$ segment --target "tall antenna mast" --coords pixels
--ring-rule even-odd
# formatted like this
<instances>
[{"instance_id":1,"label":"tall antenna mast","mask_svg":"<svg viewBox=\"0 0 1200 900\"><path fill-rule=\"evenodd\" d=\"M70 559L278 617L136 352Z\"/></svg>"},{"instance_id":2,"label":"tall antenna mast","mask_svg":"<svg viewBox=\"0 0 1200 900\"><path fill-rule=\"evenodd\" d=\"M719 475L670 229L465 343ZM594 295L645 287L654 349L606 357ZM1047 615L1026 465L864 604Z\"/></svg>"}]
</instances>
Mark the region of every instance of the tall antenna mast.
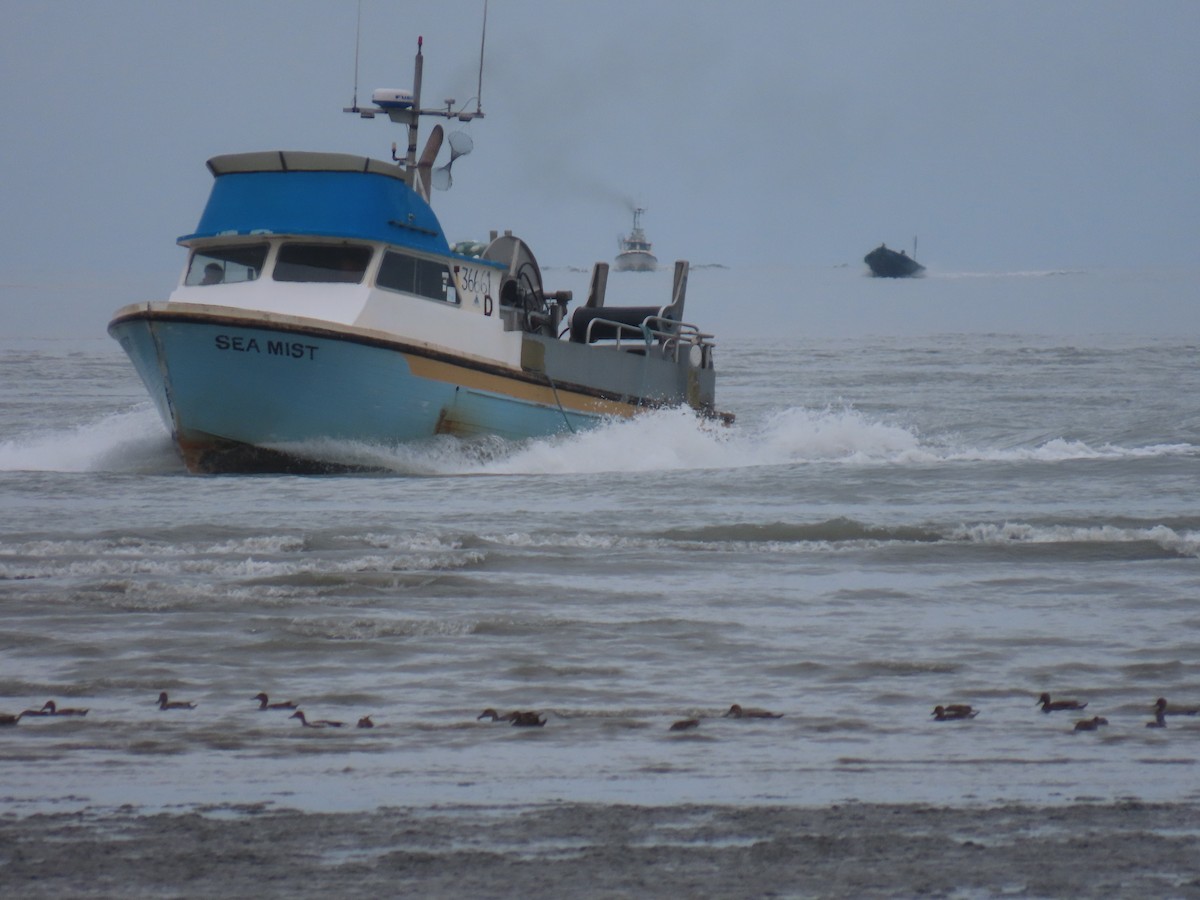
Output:
<instances>
[{"instance_id":1,"label":"tall antenna mast","mask_svg":"<svg viewBox=\"0 0 1200 900\"><path fill-rule=\"evenodd\" d=\"M357 104L358 57L358 44L356 39L355 105L342 111L356 114L363 118L372 119L379 115L386 115L391 122L405 126L408 133L407 147L403 157L398 156L395 143L392 149L392 159L403 165L406 181L427 199L429 191L428 170L424 178L419 177L417 155L419 120L423 116L457 120L466 123L484 116L480 97L486 32L487 0L484 0L484 22L481 38L480 61L475 111L465 108L455 112L453 99L446 100L443 107L422 108L423 52L423 37L418 36L411 89L377 89L371 94L372 106L359 108ZM448 177L450 164L456 158L470 152L470 141L461 142L456 147L453 134L451 140L451 160L434 174L444 173ZM430 166L442 140L442 127L437 125L425 150ZM446 176L444 188L449 186L449 180Z\"/></svg>"},{"instance_id":2,"label":"tall antenna mast","mask_svg":"<svg viewBox=\"0 0 1200 900\"><path fill-rule=\"evenodd\" d=\"M357 11L356 37L355 60L354 83L352 105L352 110L358 111L357 94L359 74L359 56L361 33L361 22L362 0L358 0Z\"/></svg>"},{"instance_id":3,"label":"tall antenna mast","mask_svg":"<svg viewBox=\"0 0 1200 900\"><path fill-rule=\"evenodd\" d=\"M484 58L484 52L486 37L486 28L488 0L484 0L483 22L482 26L480 56L476 99L477 103L477 112L482 114L481 106L482 78Z\"/></svg>"}]
</instances>

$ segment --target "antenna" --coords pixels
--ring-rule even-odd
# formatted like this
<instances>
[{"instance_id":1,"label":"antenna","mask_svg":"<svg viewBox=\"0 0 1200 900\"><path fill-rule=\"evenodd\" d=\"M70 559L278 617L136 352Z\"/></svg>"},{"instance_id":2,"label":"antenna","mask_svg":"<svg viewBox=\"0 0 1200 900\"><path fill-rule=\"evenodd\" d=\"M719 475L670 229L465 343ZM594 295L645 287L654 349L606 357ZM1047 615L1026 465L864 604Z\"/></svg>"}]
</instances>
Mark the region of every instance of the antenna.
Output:
<instances>
[{"instance_id":1,"label":"antenna","mask_svg":"<svg viewBox=\"0 0 1200 900\"><path fill-rule=\"evenodd\" d=\"M356 42L355 53L355 62L354 81L352 105L351 109L358 112L357 95L359 72L359 54L361 34L361 22L362 0L359 0L357 7Z\"/></svg>"},{"instance_id":2,"label":"antenna","mask_svg":"<svg viewBox=\"0 0 1200 900\"><path fill-rule=\"evenodd\" d=\"M480 62L479 67L476 99L477 103L476 111L481 114L482 112L481 106L482 78L484 58L484 50L486 38L486 28L488 0L484 0L483 20L481 34Z\"/></svg>"}]
</instances>

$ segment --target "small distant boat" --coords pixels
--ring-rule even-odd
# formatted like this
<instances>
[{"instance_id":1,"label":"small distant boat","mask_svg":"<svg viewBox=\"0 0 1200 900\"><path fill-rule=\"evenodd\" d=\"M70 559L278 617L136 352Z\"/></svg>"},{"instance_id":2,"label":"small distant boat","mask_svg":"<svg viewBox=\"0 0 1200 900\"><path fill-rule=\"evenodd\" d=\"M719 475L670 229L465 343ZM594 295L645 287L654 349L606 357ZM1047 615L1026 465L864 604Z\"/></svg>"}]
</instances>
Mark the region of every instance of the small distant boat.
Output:
<instances>
[{"instance_id":1,"label":"small distant boat","mask_svg":"<svg viewBox=\"0 0 1200 900\"><path fill-rule=\"evenodd\" d=\"M619 252L615 259L615 267L617 271L655 271L657 267L657 258L653 255L651 243L647 240L640 223L641 216L646 210L636 207L633 212L633 226L631 232L618 238Z\"/></svg>"},{"instance_id":2,"label":"small distant boat","mask_svg":"<svg viewBox=\"0 0 1200 900\"><path fill-rule=\"evenodd\" d=\"M914 253L912 257L908 256L904 250L896 251L888 248L883 243L864 257L864 261L869 267L873 276L890 278L913 277L925 271L925 267L916 261L916 243L914 239Z\"/></svg>"}]
</instances>

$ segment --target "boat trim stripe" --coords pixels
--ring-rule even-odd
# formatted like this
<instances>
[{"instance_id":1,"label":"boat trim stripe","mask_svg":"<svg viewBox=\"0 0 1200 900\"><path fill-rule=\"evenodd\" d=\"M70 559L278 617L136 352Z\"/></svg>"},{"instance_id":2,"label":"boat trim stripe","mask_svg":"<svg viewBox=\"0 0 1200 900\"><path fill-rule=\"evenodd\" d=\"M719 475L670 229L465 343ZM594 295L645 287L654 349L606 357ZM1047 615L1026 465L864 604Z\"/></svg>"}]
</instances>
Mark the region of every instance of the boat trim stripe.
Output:
<instances>
[{"instance_id":1,"label":"boat trim stripe","mask_svg":"<svg viewBox=\"0 0 1200 900\"><path fill-rule=\"evenodd\" d=\"M252 318L209 311L167 310L150 303L138 303L119 309L109 324L109 330L123 322L135 320L191 322L278 331L349 342L401 352L409 357L415 375L453 383L457 380L448 366L476 373L485 377L469 387L496 393L512 393L501 389L498 383L487 383L493 378L518 382L541 391L523 391L519 398L552 406L564 406L572 411L593 415L629 416L639 409L659 408L664 404L648 398L634 398L555 379L552 383L549 376L455 355L429 347L357 332L304 323L276 316L264 317L261 313Z\"/></svg>"}]
</instances>

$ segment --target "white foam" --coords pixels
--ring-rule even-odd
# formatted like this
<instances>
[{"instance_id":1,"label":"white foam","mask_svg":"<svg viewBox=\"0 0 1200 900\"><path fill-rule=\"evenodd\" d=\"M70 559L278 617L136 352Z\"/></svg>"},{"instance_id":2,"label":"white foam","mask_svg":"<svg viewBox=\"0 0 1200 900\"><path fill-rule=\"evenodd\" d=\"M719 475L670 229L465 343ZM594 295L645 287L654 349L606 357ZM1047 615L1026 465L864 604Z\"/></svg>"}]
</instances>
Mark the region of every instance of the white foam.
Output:
<instances>
[{"instance_id":1,"label":"white foam","mask_svg":"<svg viewBox=\"0 0 1200 900\"><path fill-rule=\"evenodd\" d=\"M1004 545L1016 543L1045 544L1076 543L1080 544L1153 543L1170 552L1186 556L1200 556L1200 532L1181 532L1164 525L1141 528L1126 528L1108 525L1090 526L1056 526L1036 525L1019 522L1006 522L1001 524L987 523L961 526L950 535L950 539L989 545Z\"/></svg>"},{"instance_id":2,"label":"white foam","mask_svg":"<svg viewBox=\"0 0 1200 900\"><path fill-rule=\"evenodd\" d=\"M922 435L912 428L872 418L851 407L816 409L793 407L776 410L757 424L722 426L684 409L657 410L572 434L515 442L494 437L464 442L447 436L394 448L344 441L321 441L290 448L326 461L421 476L467 475L586 474L600 472L654 472L702 469L728 469L808 463L832 463L852 465L927 465L945 462L1060 462L1074 460L1112 460L1200 454L1200 447L1190 444L1155 444L1142 447L1098 446L1057 436L1035 445L1012 447L969 447ZM127 472L179 472L183 469L153 408L148 406L111 414L74 427L0 442L0 471Z\"/></svg>"},{"instance_id":3,"label":"white foam","mask_svg":"<svg viewBox=\"0 0 1200 900\"><path fill-rule=\"evenodd\" d=\"M96 419L65 429L51 430L0 441L0 471L117 472L155 472L179 470L180 464L165 430L153 407L148 404L131 410L106 414Z\"/></svg>"}]
</instances>

